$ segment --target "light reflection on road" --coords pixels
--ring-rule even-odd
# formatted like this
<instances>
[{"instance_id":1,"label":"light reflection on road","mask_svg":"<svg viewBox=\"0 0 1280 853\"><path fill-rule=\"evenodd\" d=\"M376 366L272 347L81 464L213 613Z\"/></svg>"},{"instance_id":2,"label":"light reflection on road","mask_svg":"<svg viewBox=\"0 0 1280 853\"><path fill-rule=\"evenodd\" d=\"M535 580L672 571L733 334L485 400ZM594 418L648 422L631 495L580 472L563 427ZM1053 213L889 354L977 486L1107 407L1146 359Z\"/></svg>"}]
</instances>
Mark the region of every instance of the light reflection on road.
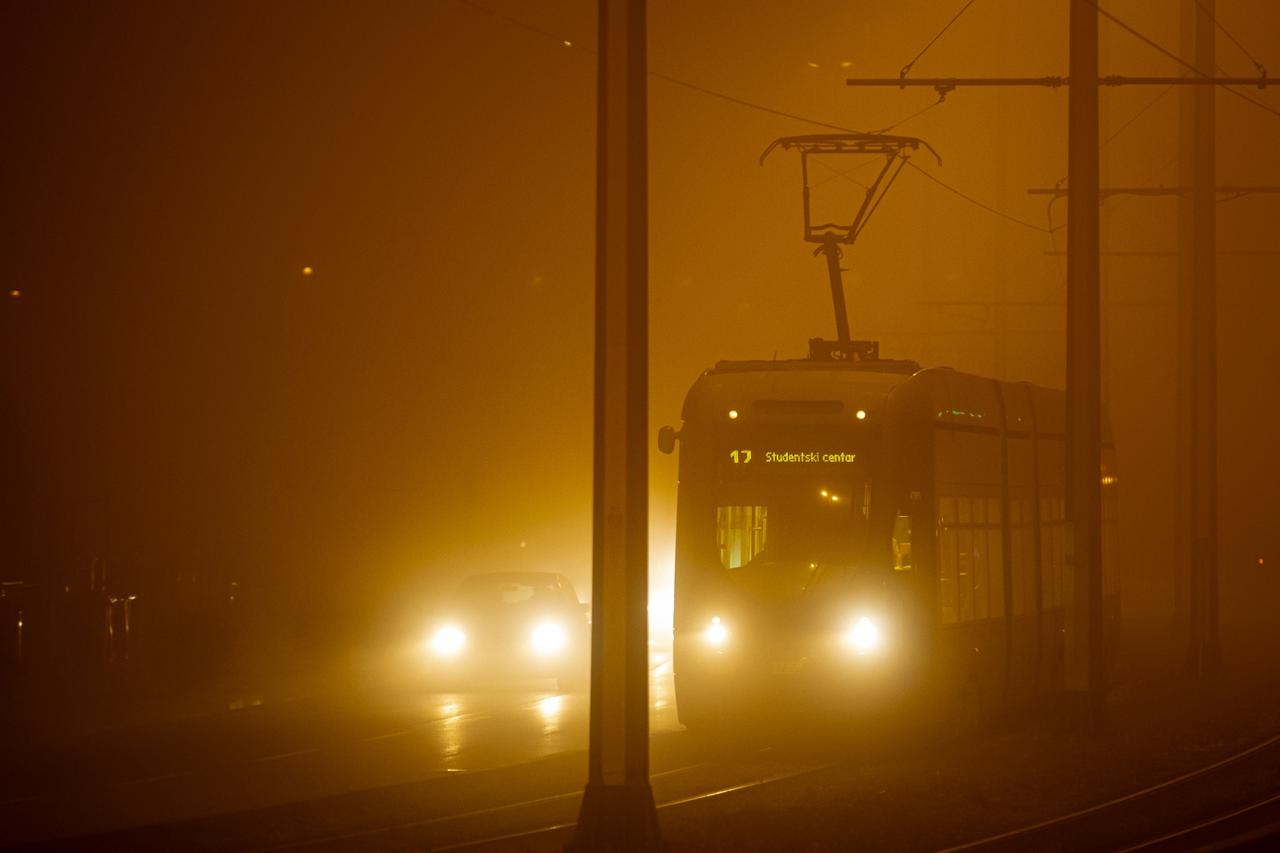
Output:
<instances>
[{"instance_id":1,"label":"light reflection on road","mask_svg":"<svg viewBox=\"0 0 1280 853\"><path fill-rule=\"evenodd\" d=\"M190 720L165 736L143 730L119 757L111 740L91 741L67 754L56 770L34 764L35 773L13 772L0 787L0 838L40 838L58 834L92 832L267 806L416 781L451 773L479 771L525 763L587 748L590 708L588 691L562 692L551 679L488 685L469 691L440 692L392 680L386 687L362 690L358 699L346 694L282 703L267 703L218 716ZM655 649L650 666L650 727L655 734L678 730L669 652ZM154 784L164 795L137 796L140 786ZM57 781L61 778L77 778L74 792Z\"/></svg>"}]
</instances>

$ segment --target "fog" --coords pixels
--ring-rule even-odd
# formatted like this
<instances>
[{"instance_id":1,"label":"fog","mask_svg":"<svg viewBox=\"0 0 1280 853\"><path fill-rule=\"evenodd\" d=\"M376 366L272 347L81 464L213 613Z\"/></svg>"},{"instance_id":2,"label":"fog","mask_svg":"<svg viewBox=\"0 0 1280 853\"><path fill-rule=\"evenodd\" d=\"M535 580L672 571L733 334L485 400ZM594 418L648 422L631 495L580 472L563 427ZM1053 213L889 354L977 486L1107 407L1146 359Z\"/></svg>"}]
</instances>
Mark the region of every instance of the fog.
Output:
<instances>
[{"instance_id":1,"label":"fog","mask_svg":"<svg viewBox=\"0 0 1280 853\"><path fill-rule=\"evenodd\" d=\"M104 584L154 621L184 595L218 599L232 583L272 642L303 652L412 628L426 601L470 572L508 570L561 571L589 595L595 116L594 3L441 2L340 4L9 4L2 13L6 181L3 327L4 401L3 578L54 590ZM779 112L860 130L888 127L924 138L942 154L941 167L921 153L915 163L953 190L907 169L845 261L853 337L880 340L883 355L1055 387L1064 385L1065 202L1026 194L1066 176L1066 89L954 90L941 104L933 91L846 88L846 76L893 76L953 13L948 2L650 3L652 428L679 423L681 399L700 372L722 358L801 357L808 338L833 333L824 268L801 240L799 163L784 153L756 162L771 139L820 129ZM1167 620L1174 610L1174 415L1177 203L1169 198L1115 197L1104 203L1105 383L1121 468L1122 605L1126 614ZM1274 506L1280 466L1269 435L1279 407L1274 195L1254 194L1219 204L1220 552L1224 613L1263 616L1244 605L1275 599ZM1065 74L1067 4L978 3L914 66L913 75ZM1103 90L1104 184L1177 186L1177 91L1136 87ZM1220 93L1217 140L1220 183L1280 185L1279 117ZM651 455L653 593L658 610L671 593L676 457ZM1270 2L1223 2L1219 13L1259 56L1280 56L1280 16ZM1177 65L1103 20L1102 73L1178 74ZM1178 15L1156 0L1113 0L1107 8L1165 46L1178 47ZM814 203L848 217L863 190L822 171ZM1246 59L1220 39L1218 60L1230 73L1254 74ZM1277 108L1271 90L1248 94Z\"/></svg>"}]
</instances>

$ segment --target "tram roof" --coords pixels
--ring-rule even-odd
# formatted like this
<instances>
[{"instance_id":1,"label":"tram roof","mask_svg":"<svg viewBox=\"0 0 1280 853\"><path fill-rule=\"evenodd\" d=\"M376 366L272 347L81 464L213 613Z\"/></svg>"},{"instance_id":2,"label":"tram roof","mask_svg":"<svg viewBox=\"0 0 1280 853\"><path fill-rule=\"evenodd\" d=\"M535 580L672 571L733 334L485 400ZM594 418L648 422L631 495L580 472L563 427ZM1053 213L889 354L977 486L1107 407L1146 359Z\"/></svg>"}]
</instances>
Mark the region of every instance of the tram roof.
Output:
<instances>
[{"instance_id":1,"label":"tram roof","mask_svg":"<svg viewBox=\"0 0 1280 853\"><path fill-rule=\"evenodd\" d=\"M768 418L804 414L823 421L826 416L842 421L859 409L871 416L879 412L890 390L908 379L921 368L915 362L889 359L846 362L827 360L791 359L772 360L721 361L700 376L687 395L682 413L686 421L731 410Z\"/></svg>"}]
</instances>

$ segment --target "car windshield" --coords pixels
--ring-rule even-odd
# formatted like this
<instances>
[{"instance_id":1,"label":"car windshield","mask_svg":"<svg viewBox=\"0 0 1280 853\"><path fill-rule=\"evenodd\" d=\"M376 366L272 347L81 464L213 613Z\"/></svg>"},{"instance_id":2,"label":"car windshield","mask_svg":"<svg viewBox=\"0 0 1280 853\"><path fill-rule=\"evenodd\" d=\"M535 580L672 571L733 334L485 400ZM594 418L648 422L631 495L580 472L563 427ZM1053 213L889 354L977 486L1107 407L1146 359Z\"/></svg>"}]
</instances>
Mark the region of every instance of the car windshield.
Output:
<instances>
[{"instance_id":1,"label":"car windshield","mask_svg":"<svg viewBox=\"0 0 1280 853\"><path fill-rule=\"evenodd\" d=\"M519 607L527 605L561 604L562 598L555 576L475 576L464 581L457 593L457 600L466 606L488 608Z\"/></svg>"},{"instance_id":2,"label":"car windshield","mask_svg":"<svg viewBox=\"0 0 1280 853\"><path fill-rule=\"evenodd\" d=\"M822 564L850 559L867 519L870 495L866 458L860 447L868 442L857 427L770 425L729 431L717 451L715 504L717 544L722 564L727 570L772 563Z\"/></svg>"}]
</instances>

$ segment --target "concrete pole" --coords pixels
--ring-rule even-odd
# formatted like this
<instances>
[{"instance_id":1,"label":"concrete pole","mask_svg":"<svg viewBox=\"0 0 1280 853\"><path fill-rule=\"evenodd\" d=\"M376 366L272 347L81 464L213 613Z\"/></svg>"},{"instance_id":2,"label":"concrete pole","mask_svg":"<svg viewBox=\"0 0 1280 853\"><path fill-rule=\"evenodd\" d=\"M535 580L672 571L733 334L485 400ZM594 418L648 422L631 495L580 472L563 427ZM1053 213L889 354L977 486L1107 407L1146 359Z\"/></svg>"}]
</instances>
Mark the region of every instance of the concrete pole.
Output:
<instances>
[{"instance_id":1,"label":"concrete pole","mask_svg":"<svg viewBox=\"0 0 1280 853\"><path fill-rule=\"evenodd\" d=\"M1101 387L1100 290L1098 12L1092 0L1070 0L1070 88L1069 103L1067 349L1067 512L1071 533L1071 596L1067 614L1066 685L1081 726L1094 731L1102 725L1104 706L1101 579L1100 391Z\"/></svg>"},{"instance_id":2,"label":"concrete pole","mask_svg":"<svg viewBox=\"0 0 1280 853\"><path fill-rule=\"evenodd\" d=\"M646 19L644 0L599 0L594 492L591 695L588 779L571 851L646 851L662 849L649 779L647 606L648 596L648 376Z\"/></svg>"},{"instance_id":3,"label":"concrete pole","mask_svg":"<svg viewBox=\"0 0 1280 853\"><path fill-rule=\"evenodd\" d=\"M1191 128L1193 151L1191 221L1193 233L1190 314L1190 504L1192 539L1190 556L1189 615L1190 643L1188 665L1193 678L1214 676L1220 665L1218 630L1217 410L1216 375L1216 144L1216 86L1196 86L1194 94L1194 122ZM1205 75L1215 74L1214 0L1194 0L1195 66Z\"/></svg>"},{"instance_id":4,"label":"concrete pole","mask_svg":"<svg viewBox=\"0 0 1280 853\"><path fill-rule=\"evenodd\" d=\"M1191 449L1192 415L1191 392L1192 355L1191 350L1192 296L1195 278L1195 230L1194 207L1192 199L1183 195L1178 197L1175 369L1175 455L1174 459L1175 501L1173 540L1174 634L1189 636L1191 567L1195 536L1191 522L1192 462ZM1179 89L1178 146L1178 186L1191 187L1195 182L1195 139L1197 87L1186 86ZM1194 65L1197 0L1180 0L1180 53L1184 60Z\"/></svg>"}]
</instances>

